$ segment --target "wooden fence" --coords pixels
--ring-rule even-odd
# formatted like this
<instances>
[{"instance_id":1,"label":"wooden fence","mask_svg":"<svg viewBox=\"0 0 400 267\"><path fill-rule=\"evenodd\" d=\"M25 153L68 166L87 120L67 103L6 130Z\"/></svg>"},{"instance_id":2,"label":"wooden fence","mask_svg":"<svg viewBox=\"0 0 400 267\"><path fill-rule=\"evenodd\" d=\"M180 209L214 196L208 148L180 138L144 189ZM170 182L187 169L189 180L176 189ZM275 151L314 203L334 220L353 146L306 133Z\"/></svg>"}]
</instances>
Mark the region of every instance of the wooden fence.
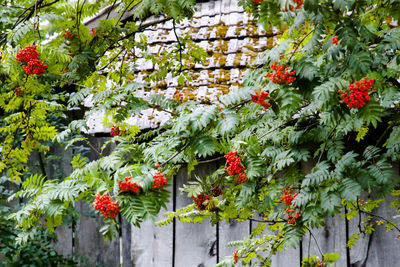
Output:
<instances>
[{"instance_id":1,"label":"wooden fence","mask_svg":"<svg viewBox=\"0 0 400 267\"><path fill-rule=\"evenodd\" d=\"M151 221L145 221L139 229L122 220L121 234L119 239L112 242L104 242L99 230L102 225L102 218L94 213L93 209L86 204L79 202L74 205L82 215L79 221L69 225L60 227L56 230L59 237L56 247L58 251L65 255L75 253L85 255L88 261L81 265L88 266L104 266L167 267L171 266L182 267L206 267L214 265L226 256L232 255L236 248L226 246L228 242L242 239L250 234L251 230L258 224L254 221L234 222L227 223L223 221L212 227L209 221L205 221L201 224L186 224L176 221L167 226L158 227ZM301 259L310 254L319 256L318 247L324 253L338 252L342 255L335 266L358 267L385 267L400 266L400 238L396 238L396 233L392 231L386 232L385 226L377 226L375 232L371 235L361 236L356 246L350 251L346 246L349 237L354 233L358 232L358 219L348 221L339 216L327 218L325 227L317 229L312 229L313 236L306 234L298 248L282 252L273 257L272 267L283 267L300 266ZM167 206L169 210L174 210L192 203L188 196L179 194L179 188L188 180L187 172L184 167L173 179L173 191L170 202ZM395 223L400 223L400 218L395 217L395 210L390 209L388 201L373 213L392 219ZM200 176L207 175L217 168L216 162L199 165L195 173ZM66 159L62 163L54 161L53 168L68 172L70 168ZM96 148L100 148L105 138L94 138L90 141ZM64 159L71 157L60 150L55 153L63 154ZM306 163L304 169L310 168ZM94 154L89 157L95 159ZM160 214L159 220L163 219Z\"/></svg>"}]
</instances>

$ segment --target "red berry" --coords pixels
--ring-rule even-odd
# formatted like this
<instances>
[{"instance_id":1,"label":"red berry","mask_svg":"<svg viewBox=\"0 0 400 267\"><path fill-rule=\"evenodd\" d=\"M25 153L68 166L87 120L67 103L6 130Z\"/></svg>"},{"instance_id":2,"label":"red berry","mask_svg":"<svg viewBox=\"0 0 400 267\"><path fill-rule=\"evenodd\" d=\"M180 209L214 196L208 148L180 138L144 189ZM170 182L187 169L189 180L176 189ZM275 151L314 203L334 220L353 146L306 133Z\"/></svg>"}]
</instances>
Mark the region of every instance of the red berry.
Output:
<instances>
[{"instance_id":1,"label":"red berry","mask_svg":"<svg viewBox=\"0 0 400 267\"><path fill-rule=\"evenodd\" d=\"M270 107L270 103L266 102L265 103L265 98L268 97L269 93L267 92L262 91L261 93L253 95L251 94L252 101L259 104L265 108L266 109Z\"/></svg>"},{"instance_id":2,"label":"red berry","mask_svg":"<svg viewBox=\"0 0 400 267\"><path fill-rule=\"evenodd\" d=\"M225 167L229 175L234 176L239 175L236 177L236 181L241 184L248 182L246 173L244 172L245 170L246 169L242 166L240 158L236 156L237 152L237 151L233 152L229 152L225 157L227 160L227 165L229 165Z\"/></svg>"},{"instance_id":3,"label":"red berry","mask_svg":"<svg viewBox=\"0 0 400 267\"><path fill-rule=\"evenodd\" d=\"M338 44L338 36L334 36L331 41L332 41L332 44Z\"/></svg>"},{"instance_id":4,"label":"red berry","mask_svg":"<svg viewBox=\"0 0 400 267\"><path fill-rule=\"evenodd\" d=\"M128 192L139 193L141 188L141 186L135 182L133 182L131 181L131 177L129 176L130 177L125 177L125 181L119 181L119 190L122 192Z\"/></svg>"},{"instance_id":5,"label":"red berry","mask_svg":"<svg viewBox=\"0 0 400 267\"><path fill-rule=\"evenodd\" d=\"M16 56L16 58L18 61L26 63L23 67L26 73L29 75L35 74L40 76L41 75L45 72L48 67L48 66L38 59L39 54L36 50L36 46L28 46L18 52Z\"/></svg>"},{"instance_id":6,"label":"red berry","mask_svg":"<svg viewBox=\"0 0 400 267\"><path fill-rule=\"evenodd\" d=\"M120 128L115 126L112 126L110 133L111 136L116 136L120 135Z\"/></svg>"},{"instance_id":7,"label":"red berry","mask_svg":"<svg viewBox=\"0 0 400 267\"><path fill-rule=\"evenodd\" d=\"M95 202L94 200L93 205L94 209L101 211L100 212L104 217L108 217L115 218L118 213L120 209L118 206L115 202L111 202L111 198L107 195L106 194L100 195L100 193L97 193L95 197Z\"/></svg>"},{"instance_id":8,"label":"red berry","mask_svg":"<svg viewBox=\"0 0 400 267\"><path fill-rule=\"evenodd\" d=\"M65 38L63 39L68 39L73 37L75 35L67 30L64 30L64 33L61 35Z\"/></svg>"},{"instance_id":9,"label":"red berry","mask_svg":"<svg viewBox=\"0 0 400 267\"><path fill-rule=\"evenodd\" d=\"M160 164L159 163L155 163L154 166L154 168L159 168L160 166Z\"/></svg>"},{"instance_id":10,"label":"red berry","mask_svg":"<svg viewBox=\"0 0 400 267\"><path fill-rule=\"evenodd\" d=\"M268 71L265 75L270 78L270 80L274 83L281 84L285 83L288 84L294 82L296 79L296 77L294 76L296 72L295 70L289 72L289 68L285 68L285 67L276 63L275 63L270 66L273 71L275 71L275 73L268 73Z\"/></svg>"},{"instance_id":11,"label":"red berry","mask_svg":"<svg viewBox=\"0 0 400 267\"><path fill-rule=\"evenodd\" d=\"M165 176L159 170L153 177L153 181L152 185L153 189L163 189L164 186L167 182L167 180Z\"/></svg>"},{"instance_id":12,"label":"red berry","mask_svg":"<svg viewBox=\"0 0 400 267\"><path fill-rule=\"evenodd\" d=\"M343 94L340 95L343 100L344 101L342 102L347 104L349 108L361 108L365 106L366 102L370 102L369 91L374 83L374 79L372 79L368 80L368 77L366 77L360 81L356 81L352 84L349 84L348 87L350 92L344 92L340 90L338 92Z\"/></svg>"},{"instance_id":13,"label":"red berry","mask_svg":"<svg viewBox=\"0 0 400 267\"><path fill-rule=\"evenodd\" d=\"M195 197L196 196L192 196L194 203L199 210L204 210L207 208L208 202L209 201L212 199L212 196L208 195L204 195L200 194ZM209 210L213 212L217 210L217 206L216 208L214 204L211 209Z\"/></svg>"},{"instance_id":14,"label":"red berry","mask_svg":"<svg viewBox=\"0 0 400 267\"><path fill-rule=\"evenodd\" d=\"M234 253L233 258L235 262L236 263L237 263L239 258L238 251L237 249Z\"/></svg>"}]
</instances>

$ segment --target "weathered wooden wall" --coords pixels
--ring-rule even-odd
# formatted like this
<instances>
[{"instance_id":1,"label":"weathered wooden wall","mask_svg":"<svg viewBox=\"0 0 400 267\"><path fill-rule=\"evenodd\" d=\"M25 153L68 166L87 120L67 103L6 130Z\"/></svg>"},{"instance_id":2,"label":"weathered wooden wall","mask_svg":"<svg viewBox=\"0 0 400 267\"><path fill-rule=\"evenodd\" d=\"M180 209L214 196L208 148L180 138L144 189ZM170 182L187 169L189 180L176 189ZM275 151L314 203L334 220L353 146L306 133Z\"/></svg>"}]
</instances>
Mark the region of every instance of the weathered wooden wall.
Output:
<instances>
[{"instance_id":1,"label":"weathered wooden wall","mask_svg":"<svg viewBox=\"0 0 400 267\"><path fill-rule=\"evenodd\" d=\"M81 266L105 266L166 267L170 266L179 267L206 267L214 265L225 257L233 254L236 248L227 246L227 242L244 239L256 225L257 221L229 222L222 221L213 227L207 220L200 224L186 224L176 221L167 226L158 227L151 221L144 222L140 228L134 227L122 219L121 238L112 242L105 242L98 231L102 224L102 218L94 213L93 208L80 202L75 204L76 209L81 213L81 217L73 223L60 227L56 230L60 240L56 245L57 250L65 255L72 253L82 254L88 260ZM312 229L313 236L307 233L298 248L278 253L272 260L272 267L283 267L300 266L301 259L310 254L319 256L319 249L324 253L337 252L341 253L341 257L335 266L343 267L381 266L385 267L400 266L400 238L396 238L396 233L392 231L386 232L384 226L377 226L376 231L370 236L360 236L360 241L351 251L345 246L349 236L358 231L358 219L348 222L339 215L325 220L326 225L318 229ZM179 189L188 179L186 167L173 178L173 192L167 207L169 211L178 209L192 203L191 199L179 193ZM386 203L373 212L399 223L400 218L396 217L396 210L388 208L390 204ZM218 167L215 163L200 164L194 174L200 176L207 175ZM52 163L52 173L59 171L63 173L70 171L67 160ZM94 138L90 140L94 147L99 148L106 138ZM67 159L72 157L59 149L54 152ZM311 163L303 165L305 171L310 170ZM94 160L97 156L92 152L89 157ZM396 174L399 168L395 164Z\"/></svg>"}]
</instances>

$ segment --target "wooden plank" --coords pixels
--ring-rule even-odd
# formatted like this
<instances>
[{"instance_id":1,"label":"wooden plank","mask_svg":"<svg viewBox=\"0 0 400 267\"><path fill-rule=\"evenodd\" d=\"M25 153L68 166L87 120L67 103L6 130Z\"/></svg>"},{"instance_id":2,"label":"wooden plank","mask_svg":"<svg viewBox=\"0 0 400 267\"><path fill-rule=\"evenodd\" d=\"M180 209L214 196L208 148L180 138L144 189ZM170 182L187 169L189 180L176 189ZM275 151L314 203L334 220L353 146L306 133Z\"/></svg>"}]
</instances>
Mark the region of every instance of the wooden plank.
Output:
<instances>
[{"instance_id":1,"label":"wooden plank","mask_svg":"<svg viewBox=\"0 0 400 267\"><path fill-rule=\"evenodd\" d=\"M63 179L69 175L72 171L71 161L72 159L72 151L67 149L66 151L64 147L57 145L51 147L50 154L56 155L56 158L46 162L46 160L44 163L47 176L48 179ZM63 224L55 229L55 233L57 236L57 240L54 245L54 249L60 254L66 256L73 254L73 240L72 221ZM36 154L35 158L39 157Z\"/></svg>"},{"instance_id":2,"label":"wooden plank","mask_svg":"<svg viewBox=\"0 0 400 267\"><path fill-rule=\"evenodd\" d=\"M164 226L155 226L153 221L148 220L142 223L140 228L132 226L131 242L132 264L129 266L144 267L172 266L173 258L173 225L171 224ZM164 219L162 215L167 210L162 210L156 221ZM168 210L171 211L173 204L171 195L171 201L167 205Z\"/></svg>"},{"instance_id":3,"label":"wooden plank","mask_svg":"<svg viewBox=\"0 0 400 267\"><path fill-rule=\"evenodd\" d=\"M298 247L296 248L291 248L281 251L279 251L276 255L272 256L272 263L271 267L282 267L295 266L299 266L300 260L300 248Z\"/></svg>"},{"instance_id":4,"label":"wooden plank","mask_svg":"<svg viewBox=\"0 0 400 267\"><path fill-rule=\"evenodd\" d=\"M335 215L337 216L325 218L325 226L315 229L311 229L312 235L308 233L304 236L302 244L303 257L307 257L309 255L316 255L320 258L322 258L319 248L323 254L336 252L341 254L340 259L334 265L339 267L347 265L346 235L346 224L345 219L339 215Z\"/></svg>"},{"instance_id":5,"label":"wooden plank","mask_svg":"<svg viewBox=\"0 0 400 267\"><path fill-rule=\"evenodd\" d=\"M131 229L132 227L130 223L126 221L127 220L123 218L121 224L121 232L120 253L122 253L122 267L128 267L133 266L133 264L131 252L131 237L132 239Z\"/></svg>"},{"instance_id":6,"label":"wooden plank","mask_svg":"<svg viewBox=\"0 0 400 267\"><path fill-rule=\"evenodd\" d=\"M221 261L227 256L232 256L236 249L236 247L227 246L228 243L232 241L243 240L244 238L249 236L250 232L250 222L248 221L238 222L232 219L229 223L224 220L219 222L218 227L218 250L219 248L218 255L219 261Z\"/></svg>"},{"instance_id":7,"label":"wooden plank","mask_svg":"<svg viewBox=\"0 0 400 267\"><path fill-rule=\"evenodd\" d=\"M75 206L78 212L80 212L81 216L79 220L76 224L75 241L75 253L80 254L88 258L87 264L93 265L116 266L120 266L120 256L119 241L118 239L111 242L105 242L103 237L98 231L103 224L101 215L95 214L93 209L87 203L77 202Z\"/></svg>"},{"instance_id":8,"label":"wooden plank","mask_svg":"<svg viewBox=\"0 0 400 267\"><path fill-rule=\"evenodd\" d=\"M55 233L57 236L57 240L54 245L54 249L61 255L66 256L70 255L73 253L73 249L72 245L73 243L72 238L73 240L72 224L67 224L69 225L63 225L59 226L55 229Z\"/></svg>"},{"instance_id":9,"label":"wooden plank","mask_svg":"<svg viewBox=\"0 0 400 267\"><path fill-rule=\"evenodd\" d=\"M174 247L175 259L174 265L178 267L182 266L189 267L206 267L215 265L217 262L217 252L216 227L211 225L210 221L206 220L199 224L182 223L179 221L176 222L175 249ZM195 174L201 177L204 177L216 170L216 163L210 163L208 164L202 164L197 166ZM177 192L179 192L178 188L182 187L182 185L188 181L187 169L183 167L177 175ZM185 195L177 194L176 201L176 207L179 208L186 206L193 203L193 201Z\"/></svg>"}]
</instances>

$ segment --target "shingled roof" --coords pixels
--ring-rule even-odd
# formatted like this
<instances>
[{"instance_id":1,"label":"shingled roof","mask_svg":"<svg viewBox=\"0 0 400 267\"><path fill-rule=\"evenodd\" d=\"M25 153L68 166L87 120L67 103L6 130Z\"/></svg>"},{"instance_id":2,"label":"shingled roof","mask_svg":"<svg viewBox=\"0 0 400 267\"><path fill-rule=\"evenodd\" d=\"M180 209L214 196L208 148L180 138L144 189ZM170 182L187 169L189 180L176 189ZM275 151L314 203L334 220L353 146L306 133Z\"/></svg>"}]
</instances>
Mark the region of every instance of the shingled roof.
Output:
<instances>
[{"instance_id":1,"label":"shingled roof","mask_svg":"<svg viewBox=\"0 0 400 267\"><path fill-rule=\"evenodd\" d=\"M242 8L237 5L238 0L212 0L196 4L197 10L192 19L183 21L175 26L178 37L188 33L194 42L205 50L208 55L205 64L189 64L189 72L193 82L178 85L177 78L172 78L172 75L167 76L167 79L161 82L153 82L147 91L137 92L138 96L145 97L151 93L162 91L168 97L172 98L176 90L180 91L186 99L195 99L208 102L216 100L219 96L242 86L242 79L250 64L255 62L258 53L272 47L276 40L277 30L273 29L268 32L245 12ZM147 36L150 52L156 54L164 47L177 42L173 29L173 22L170 20L146 29L143 34ZM145 111L141 115L129 119L129 123L137 125L143 129L156 127L169 119L169 113L150 109ZM134 80L138 82L143 81L144 77L158 68L151 62L141 58L140 51L135 51L135 56L140 58L135 62L139 69ZM109 132L110 130L102 125L102 114L90 117L88 124L90 133ZM145 23L160 20L156 17L147 18Z\"/></svg>"}]
</instances>

